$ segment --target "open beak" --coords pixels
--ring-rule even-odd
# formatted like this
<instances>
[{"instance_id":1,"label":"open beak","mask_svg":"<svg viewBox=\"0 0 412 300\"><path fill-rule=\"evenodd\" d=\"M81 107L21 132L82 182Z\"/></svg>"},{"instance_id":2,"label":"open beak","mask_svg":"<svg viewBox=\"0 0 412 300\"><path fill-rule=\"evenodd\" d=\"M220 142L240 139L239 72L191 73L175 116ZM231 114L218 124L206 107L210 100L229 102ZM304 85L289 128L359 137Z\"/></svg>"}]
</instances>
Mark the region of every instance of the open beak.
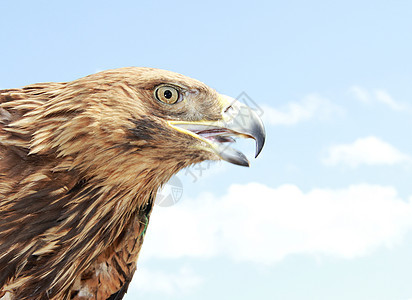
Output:
<instances>
[{"instance_id":1,"label":"open beak","mask_svg":"<svg viewBox=\"0 0 412 300\"><path fill-rule=\"evenodd\" d=\"M215 152L220 158L234 164L245 166L249 166L249 162L245 155L229 146L235 141L233 137L253 138L256 142L256 150L255 157L257 157L263 148L265 140L265 131L264 126L260 118L255 111L246 105L234 99L227 96L221 95L220 99L223 105L222 118L216 121L168 121L169 125L181 132L188 134L205 142L209 145L211 150Z\"/></svg>"}]
</instances>

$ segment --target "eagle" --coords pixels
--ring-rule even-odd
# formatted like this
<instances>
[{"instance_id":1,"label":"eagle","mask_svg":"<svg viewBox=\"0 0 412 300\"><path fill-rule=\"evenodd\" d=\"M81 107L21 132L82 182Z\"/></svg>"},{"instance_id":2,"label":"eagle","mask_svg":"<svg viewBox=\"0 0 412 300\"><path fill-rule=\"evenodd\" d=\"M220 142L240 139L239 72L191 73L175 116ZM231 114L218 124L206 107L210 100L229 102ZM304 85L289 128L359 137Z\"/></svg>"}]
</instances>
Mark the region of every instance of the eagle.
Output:
<instances>
[{"instance_id":1,"label":"eagle","mask_svg":"<svg viewBox=\"0 0 412 300\"><path fill-rule=\"evenodd\" d=\"M262 121L254 110L230 97L220 94L200 81L169 71L151 68L128 67L99 72L70 82L58 83L38 83L15 89L0 90L0 299L122 299L133 276L157 192L172 176L184 168L206 160L224 160L237 165L248 166L249 162L244 154L231 147L236 138L253 138L256 142L256 156L261 152L265 139L265 131Z\"/></svg>"}]
</instances>

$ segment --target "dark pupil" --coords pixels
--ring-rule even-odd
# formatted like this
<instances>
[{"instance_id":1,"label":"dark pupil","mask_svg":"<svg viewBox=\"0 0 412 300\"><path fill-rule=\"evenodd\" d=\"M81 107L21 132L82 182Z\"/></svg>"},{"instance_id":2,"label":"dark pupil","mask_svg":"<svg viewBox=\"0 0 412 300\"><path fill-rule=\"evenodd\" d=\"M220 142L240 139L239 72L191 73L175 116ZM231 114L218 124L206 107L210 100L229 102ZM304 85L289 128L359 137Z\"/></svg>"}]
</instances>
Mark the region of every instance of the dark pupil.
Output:
<instances>
[{"instance_id":1,"label":"dark pupil","mask_svg":"<svg viewBox=\"0 0 412 300\"><path fill-rule=\"evenodd\" d=\"M164 93L164 96L166 99L170 99L173 95L171 91L170 90L166 90Z\"/></svg>"}]
</instances>

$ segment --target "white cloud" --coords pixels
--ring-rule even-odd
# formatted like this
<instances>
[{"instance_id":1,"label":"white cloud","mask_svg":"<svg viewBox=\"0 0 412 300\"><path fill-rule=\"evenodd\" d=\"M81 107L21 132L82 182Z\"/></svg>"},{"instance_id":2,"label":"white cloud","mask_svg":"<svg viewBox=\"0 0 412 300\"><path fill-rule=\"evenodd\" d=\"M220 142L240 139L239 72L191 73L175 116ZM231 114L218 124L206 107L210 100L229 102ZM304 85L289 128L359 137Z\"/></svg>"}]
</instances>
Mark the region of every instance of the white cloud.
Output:
<instances>
[{"instance_id":1,"label":"white cloud","mask_svg":"<svg viewBox=\"0 0 412 300\"><path fill-rule=\"evenodd\" d=\"M162 271L152 270L145 268L138 268L138 269L128 290L129 294L138 293L158 293L170 295L185 294L201 285L203 279L194 273L190 268L182 267L175 273L169 273Z\"/></svg>"},{"instance_id":2,"label":"white cloud","mask_svg":"<svg viewBox=\"0 0 412 300\"><path fill-rule=\"evenodd\" d=\"M328 150L326 157L322 160L325 165L329 165L331 166L340 164L349 166L354 168L360 165L391 165L403 163L410 163L412 160L408 155L401 153L398 149L374 136L368 136L370 137L360 138L349 144L343 144L331 146Z\"/></svg>"},{"instance_id":3,"label":"white cloud","mask_svg":"<svg viewBox=\"0 0 412 300\"><path fill-rule=\"evenodd\" d=\"M390 107L391 109L399 111L408 109L407 108L404 104L403 104L396 102L386 91L382 90L375 90L375 96L377 101L382 103Z\"/></svg>"},{"instance_id":4,"label":"white cloud","mask_svg":"<svg viewBox=\"0 0 412 300\"><path fill-rule=\"evenodd\" d=\"M364 88L363 88L359 86L353 86L349 88L349 92L353 94L356 99L362 102L366 103L370 103L371 101L370 93Z\"/></svg>"},{"instance_id":5,"label":"white cloud","mask_svg":"<svg viewBox=\"0 0 412 300\"><path fill-rule=\"evenodd\" d=\"M409 107L405 103L401 103L394 100L392 96L386 91L381 89L377 89L370 91L362 87L358 86L353 86L348 90L356 99L364 103L371 104L375 103L379 103L383 104L396 111L408 111Z\"/></svg>"},{"instance_id":6,"label":"white cloud","mask_svg":"<svg viewBox=\"0 0 412 300\"><path fill-rule=\"evenodd\" d=\"M412 198L408 203L401 199L394 188L367 184L355 185L342 189L314 189L305 193L294 185L282 185L277 188L273 188L257 183L251 183L246 185L232 185L227 194L221 197L205 194L196 199L183 201L171 208L155 208L140 258L144 260L151 259L170 259L186 257L206 258L224 255L238 261L248 261L263 264L272 264L291 254L323 254L345 258L351 258L367 254L378 247L385 246L389 247L399 242L407 230L412 229Z\"/></svg>"},{"instance_id":7,"label":"white cloud","mask_svg":"<svg viewBox=\"0 0 412 300\"><path fill-rule=\"evenodd\" d=\"M327 119L335 115L342 115L345 110L327 99L315 94L310 94L298 102L292 102L278 109L267 106L261 106L264 113L262 117L265 123L265 124L278 125L292 125L313 119Z\"/></svg>"}]
</instances>

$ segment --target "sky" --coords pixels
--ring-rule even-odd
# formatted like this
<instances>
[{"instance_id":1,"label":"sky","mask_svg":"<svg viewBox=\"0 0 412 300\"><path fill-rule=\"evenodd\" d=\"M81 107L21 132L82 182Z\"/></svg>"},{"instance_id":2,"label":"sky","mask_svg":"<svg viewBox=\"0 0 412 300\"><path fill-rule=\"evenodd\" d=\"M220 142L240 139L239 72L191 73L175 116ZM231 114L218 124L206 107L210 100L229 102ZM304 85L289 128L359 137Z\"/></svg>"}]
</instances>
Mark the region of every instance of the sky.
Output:
<instances>
[{"instance_id":1,"label":"sky","mask_svg":"<svg viewBox=\"0 0 412 300\"><path fill-rule=\"evenodd\" d=\"M68 81L102 70L128 66L141 66L167 69L201 80L221 93L249 100L261 114L267 130L266 144L259 158L253 159L254 141L239 141L239 146L251 159L250 169L224 162L204 163L178 173L160 194L174 194L174 205L157 204L153 212L138 263L138 268L125 299L286 299L375 299L412 300L412 145L411 141L412 115L412 39L412 1L210 1L206 2L178 1L39 1L4 1L0 3L0 67L0 88L14 88L37 82Z\"/></svg>"}]
</instances>

